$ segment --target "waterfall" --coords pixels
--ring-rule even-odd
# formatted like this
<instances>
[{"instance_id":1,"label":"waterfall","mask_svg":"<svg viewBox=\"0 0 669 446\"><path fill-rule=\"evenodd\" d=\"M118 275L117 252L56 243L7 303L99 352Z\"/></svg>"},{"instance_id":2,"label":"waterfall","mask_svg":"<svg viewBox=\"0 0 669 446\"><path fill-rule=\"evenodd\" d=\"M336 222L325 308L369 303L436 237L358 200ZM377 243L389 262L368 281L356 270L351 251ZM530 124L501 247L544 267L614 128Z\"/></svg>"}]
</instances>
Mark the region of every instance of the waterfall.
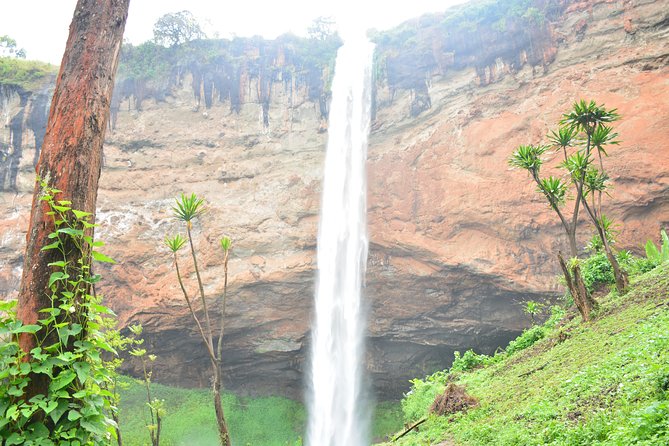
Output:
<instances>
[{"instance_id":1,"label":"waterfall","mask_svg":"<svg viewBox=\"0 0 669 446\"><path fill-rule=\"evenodd\" d=\"M329 116L329 133L326 156L317 253L318 271L314 323L312 332L311 371L308 400L309 416L307 431L307 444L311 446L369 446L370 411L366 401L364 343L366 319L361 292L367 257L368 243L366 227L366 171L365 167L371 111L371 94L373 46L363 35L355 40L348 38L338 52L332 89L332 100Z\"/></svg>"}]
</instances>

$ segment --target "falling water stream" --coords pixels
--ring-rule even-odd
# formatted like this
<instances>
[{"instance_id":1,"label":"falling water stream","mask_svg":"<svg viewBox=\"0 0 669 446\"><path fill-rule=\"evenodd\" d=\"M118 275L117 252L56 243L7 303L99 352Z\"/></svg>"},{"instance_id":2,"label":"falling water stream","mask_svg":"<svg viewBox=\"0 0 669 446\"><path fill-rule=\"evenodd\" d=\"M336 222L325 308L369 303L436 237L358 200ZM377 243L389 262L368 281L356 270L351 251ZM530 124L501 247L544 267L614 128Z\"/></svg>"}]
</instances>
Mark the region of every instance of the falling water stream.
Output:
<instances>
[{"instance_id":1,"label":"falling water stream","mask_svg":"<svg viewBox=\"0 0 669 446\"><path fill-rule=\"evenodd\" d=\"M359 38L348 37L338 52L332 89L332 100L329 116L329 136L327 148L318 240L318 276L315 300L315 315L312 333L311 380L309 387L309 418L307 430L307 444L311 446L369 446L369 410L366 400L364 355L365 315L361 292L367 257L368 243L366 224L366 171L365 166L371 111L371 81L373 46L361 33Z\"/></svg>"}]
</instances>

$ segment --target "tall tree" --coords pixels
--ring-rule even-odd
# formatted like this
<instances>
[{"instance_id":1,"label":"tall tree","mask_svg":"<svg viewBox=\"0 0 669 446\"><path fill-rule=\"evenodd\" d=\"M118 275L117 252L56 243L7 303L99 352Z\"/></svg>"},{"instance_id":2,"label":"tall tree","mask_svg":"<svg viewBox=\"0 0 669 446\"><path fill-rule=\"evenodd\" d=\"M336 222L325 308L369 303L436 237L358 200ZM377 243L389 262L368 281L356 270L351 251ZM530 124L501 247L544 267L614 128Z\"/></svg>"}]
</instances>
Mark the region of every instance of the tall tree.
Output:
<instances>
[{"instance_id":1,"label":"tall tree","mask_svg":"<svg viewBox=\"0 0 669 446\"><path fill-rule=\"evenodd\" d=\"M198 39L206 38L205 34L202 30L197 20L190 11L185 10L179 12L166 14L160 17L156 22L153 29L154 35L154 40L157 44L170 47L174 47L187 42Z\"/></svg>"},{"instance_id":2,"label":"tall tree","mask_svg":"<svg viewBox=\"0 0 669 446\"><path fill-rule=\"evenodd\" d=\"M51 105L47 128L37 169L38 177L50 187L60 190L62 197L72 202L71 207L92 214L91 222L95 215L98 184L101 168L102 150L115 76L130 0L78 0L74 14ZM36 183L34 193L16 315L25 324L33 324L41 317L40 310L51 306L49 280L54 267L49 264L58 261L56 250L41 250L52 241L47 236L55 230L53 220L48 214L49 209L40 198L42 193L40 182ZM48 382L33 380L26 390L26 397L45 393ZM27 353L35 347L35 337L25 332L19 339L20 346ZM75 264L83 257L89 258L92 252L82 252L77 249L67 249L71 256L68 260ZM87 229L87 235L93 236L93 227Z\"/></svg>"}]
</instances>

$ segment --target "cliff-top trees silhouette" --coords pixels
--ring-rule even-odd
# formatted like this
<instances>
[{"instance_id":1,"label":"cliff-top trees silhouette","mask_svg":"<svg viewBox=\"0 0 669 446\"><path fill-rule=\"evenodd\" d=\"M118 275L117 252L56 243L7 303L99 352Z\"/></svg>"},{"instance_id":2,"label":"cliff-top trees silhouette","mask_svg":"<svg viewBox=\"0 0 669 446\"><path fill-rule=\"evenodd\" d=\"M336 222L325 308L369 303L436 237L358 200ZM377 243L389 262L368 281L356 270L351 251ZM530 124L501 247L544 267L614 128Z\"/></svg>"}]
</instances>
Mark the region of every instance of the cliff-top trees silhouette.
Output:
<instances>
[{"instance_id":1,"label":"cliff-top trees silhouette","mask_svg":"<svg viewBox=\"0 0 669 446\"><path fill-rule=\"evenodd\" d=\"M179 12L166 14L160 17L156 22L153 29L154 37L154 41L159 45L170 47L175 47L179 45L193 40L206 38L206 36L197 20L190 11L184 10Z\"/></svg>"},{"instance_id":2,"label":"cliff-top trees silhouette","mask_svg":"<svg viewBox=\"0 0 669 446\"><path fill-rule=\"evenodd\" d=\"M606 146L618 144L617 135L608 124L620 118L615 110L608 110L592 101L588 102L582 100L573 104L572 109L561 118L559 128L548 135L550 145L520 145L509 158L509 165L526 170L537 187L537 191L545 197L549 206L556 214L568 238L570 258L577 259L579 255L576 234L582 205L596 230L614 272L616 286L619 293L624 294L627 288L627 274L620 268L606 231L608 220L602 212L602 196L606 191L609 177L604 168L603 157L607 155ZM580 267L577 261L566 262L559 251L558 258L568 288L584 320L589 320L591 310L597 305L586 288L581 275ZM565 171L565 177L541 177L541 168L544 163L544 156L555 150L561 155L562 161L558 167ZM567 203L573 197L573 204L570 213L566 210Z\"/></svg>"}]
</instances>

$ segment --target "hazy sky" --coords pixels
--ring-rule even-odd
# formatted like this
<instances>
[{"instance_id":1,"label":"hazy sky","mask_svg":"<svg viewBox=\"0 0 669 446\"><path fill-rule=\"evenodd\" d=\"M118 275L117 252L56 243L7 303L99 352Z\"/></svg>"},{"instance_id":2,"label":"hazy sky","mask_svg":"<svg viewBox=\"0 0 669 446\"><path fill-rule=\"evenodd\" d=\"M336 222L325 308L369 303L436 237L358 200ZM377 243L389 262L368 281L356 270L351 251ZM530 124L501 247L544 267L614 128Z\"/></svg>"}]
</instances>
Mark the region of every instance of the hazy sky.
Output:
<instances>
[{"instance_id":1,"label":"hazy sky","mask_svg":"<svg viewBox=\"0 0 669 446\"><path fill-rule=\"evenodd\" d=\"M151 39L153 24L163 14L187 9L195 15L209 36L218 33L220 37L263 35L269 39L290 31L302 36L313 19L320 16L355 17L368 28L386 29L427 12L443 11L451 5L464 2L466 0L341 0L131 0L129 15L124 37L135 44ZM0 35L8 35L16 40L19 47L26 49L28 58L59 64L63 53L76 0L0 0L1 9L0 20Z\"/></svg>"}]
</instances>

